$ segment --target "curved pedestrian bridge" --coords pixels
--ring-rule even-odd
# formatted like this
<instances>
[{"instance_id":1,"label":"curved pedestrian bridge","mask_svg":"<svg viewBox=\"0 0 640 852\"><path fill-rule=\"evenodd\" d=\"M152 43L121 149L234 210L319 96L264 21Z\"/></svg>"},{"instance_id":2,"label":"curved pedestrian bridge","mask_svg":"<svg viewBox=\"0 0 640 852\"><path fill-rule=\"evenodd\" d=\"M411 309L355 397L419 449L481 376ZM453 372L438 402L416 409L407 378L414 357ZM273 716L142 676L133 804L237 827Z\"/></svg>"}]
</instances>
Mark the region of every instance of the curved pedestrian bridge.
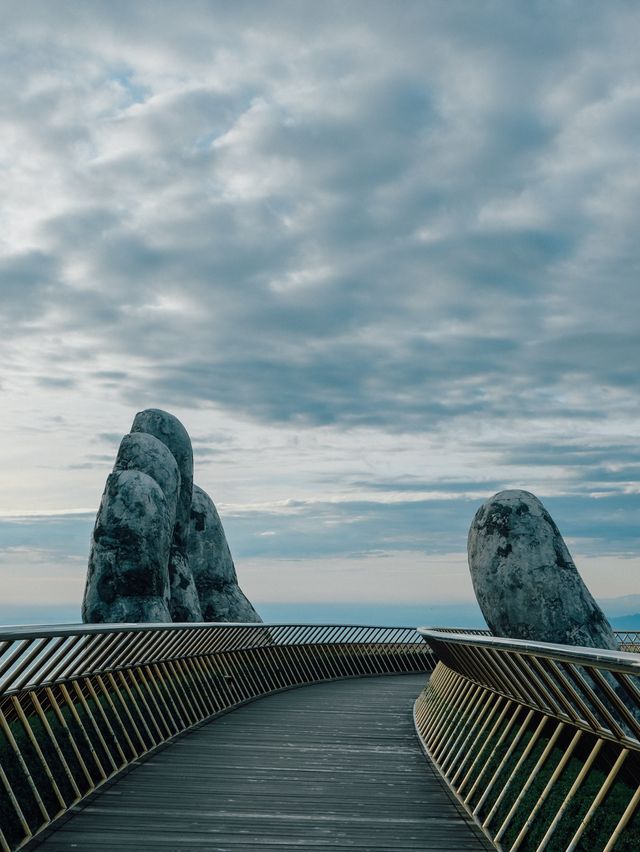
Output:
<instances>
[{"instance_id":1,"label":"curved pedestrian bridge","mask_svg":"<svg viewBox=\"0 0 640 852\"><path fill-rule=\"evenodd\" d=\"M425 682L425 675L363 678L319 684L270 695L242 707L176 739L87 802L37 848L44 850L105 850L179 850L344 849L367 850L481 850L490 848L479 829L457 804L420 749L412 721L412 707Z\"/></svg>"},{"instance_id":2,"label":"curved pedestrian bridge","mask_svg":"<svg viewBox=\"0 0 640 852\"><path fill-rule=\"evenodd\" d=\"M620 651L609 651L500 638L476 632L350 625L109 624L0 628L0 852L37 848L55 850L276 850L280 849L431 850L501 849L513 852L637 852L640 848L640 660L637 633L619 635Z\"/></svg>"}]
</instances>

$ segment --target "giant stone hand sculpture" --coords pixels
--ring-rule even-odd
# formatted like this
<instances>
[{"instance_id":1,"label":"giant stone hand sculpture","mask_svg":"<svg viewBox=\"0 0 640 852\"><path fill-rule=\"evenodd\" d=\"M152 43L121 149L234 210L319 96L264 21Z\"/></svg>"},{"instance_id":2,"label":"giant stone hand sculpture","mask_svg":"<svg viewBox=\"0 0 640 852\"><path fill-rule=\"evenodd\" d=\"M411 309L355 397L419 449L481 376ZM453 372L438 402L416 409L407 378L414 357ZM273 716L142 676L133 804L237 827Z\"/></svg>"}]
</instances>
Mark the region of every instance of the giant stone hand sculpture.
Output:
<instances>
[{"instance_id":1,"label":"giant stone hand sculpture","mask_svg":"<svg viewBox=\"0 0 640 852\"><path fill-rule=\"evenodd\" d=\"M518 490L501 491L482 505L475 516L468 535L468 558L473 584L480 607L491 631L498 636L617 650L617 643L611 627L580 576L557 526L540 501L529 492Z\"/></svg>"},{"instance_id":2,"label":"giant stone hand sculpture","mask_svg":"<svg viewBox=\"0 0 640 852\"><path fill-rule=\"evenodd\" d=\"M193 514L193 455L189 436L180 421L172 415L159 409L150 409L136 414L130 434L123 436L113 471L108 478L93 533L82 613L84 622L140 622L261 621L259 617L238 587L235 571L222 526L212 501L202 489L196 488ZM190 564L189 553L193 555L194 571ZM196 573L199 585L193 580Z\"/></svg>"}]
</instances>

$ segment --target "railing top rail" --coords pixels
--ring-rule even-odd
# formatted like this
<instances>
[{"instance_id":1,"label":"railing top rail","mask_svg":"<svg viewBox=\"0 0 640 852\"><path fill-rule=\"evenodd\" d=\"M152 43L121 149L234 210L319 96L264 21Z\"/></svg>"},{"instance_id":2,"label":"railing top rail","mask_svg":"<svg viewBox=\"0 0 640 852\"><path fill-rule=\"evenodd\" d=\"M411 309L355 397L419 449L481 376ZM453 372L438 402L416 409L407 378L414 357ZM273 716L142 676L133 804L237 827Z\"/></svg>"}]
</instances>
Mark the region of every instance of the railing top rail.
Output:
<instances>
[{"instance_id":1,"label":"railing top rail","mask_svg":"<svg viewBox=\"0 0 640 852\"><path fill-rule=\"evenodd\" d=\"M334 646L378 648L422 646L423 642L414 627L381 627L376 625L236 623L190 623L26 625L0 629L0 697L25 687L33 688L75 677L193 657L214 655L246 649L304 646Z\"/></svg>"},{"instance_id":2,"label":"railing top rail","mask_svg":"<svg viewBox=\"0 0 640 852\"><path fill-rule=\"evenodd\" d=\"M490 630L486 628L469 628L449 626L428 626L419 628L423 630L429 630L441 633L449 633L475 635L485 635L490 636L492 635Z\"/></svg>"},{"instance_id":3,"label":"railing top rail","mask_svg":"<svg viewBox=\"0 0 640 852\"><path fill-rule=\"evenodd\" d=\"M26 638L33 639L66 636L91 635L109 633L132 633L150 631L170 631L221 628L265 629L286 628L327 628L387 630L403 630L415 632L415 627L392 625L338 623L321 623L259 622L253 623L205 622L166 623L115 623L91 624L73 623L69 624L0 626L0 641L14 641Z\"/></svg>"},{"instance_id":4,"label":"railing top rail","mask_svg":"<svg viewBox=\"0 0 640 852\"><path fill-rule=\"evenodd\" d=\"M499 651L512 652L528 656L540 656L563 662L584 666L591 666L638 676L640 672L640 656L636 653L567 645L543 642L537 642L473 633L444 632L439 629L420 627L416 630L424 639L437 645L438 641L466 646L483 647Z\"/></svg>"}]
</instances>

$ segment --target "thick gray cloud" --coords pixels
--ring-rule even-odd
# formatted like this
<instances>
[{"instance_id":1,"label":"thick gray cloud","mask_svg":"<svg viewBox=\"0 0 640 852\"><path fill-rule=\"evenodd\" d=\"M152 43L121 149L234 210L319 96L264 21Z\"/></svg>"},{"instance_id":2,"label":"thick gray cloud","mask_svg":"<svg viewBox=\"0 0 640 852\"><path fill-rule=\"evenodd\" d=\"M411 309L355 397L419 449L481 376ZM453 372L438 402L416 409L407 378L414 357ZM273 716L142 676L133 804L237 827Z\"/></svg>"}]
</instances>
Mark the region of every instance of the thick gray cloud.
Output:
<instances>
[{"instance_id":1,"label":"thick gray cloud","mask_svg":"<svg viewBox=\"0 0 640 852\"><path fill-rule=\"evenodd\" d=\"M234 441L215 424L194 443L197 464L211 475L234 464L250 489L247 469L258 464L265 488L306 464L304 479L282 485L277 497L300 498L303 508L267 525L259 510L230 516L230 534L247 558L373 552L407 546L434 553L458 548L476 502L503 486L531 487L566 515L568 534L586 541L594 553L636 546L631 520L637 510L640 323L638 300L639 243L640 10L628 2L375 2L101 2L0 3L5 38L0 49L1 218L0 261L2 388L16 448L29 428L63 439L70 472L96 470L94 490L133 411L152 404L183 412L208 410L245 433ZM252 425L264 436L299 431L304 447L259 447L246 437ZM44 452L38 462L16 458L16 471L55 468ZM56 507L88 506L88 500L55 496ZM230 502L264 502L264 494L249 493ZM118 418L96 424L103 410L118 412ZM339 506L326 502L327 490L342 494ZM74 410L64 423L45 418ZM74 493L62 480L54 494Z\"/></svg>"},{"instance_id":2,"label":"thick gray cloud","mask_svg":"<svg viewBox=\"0 0 640 852\"><path fill-rule=\"evenodd\" d=\"M12 140L6 165L9 215L21 204L22 220L15 229L30 251L5 246L1 284L18 319L38 313L48 334L64 337L59 369L74 371L76 338L86 338L101 355L133 358L150 369L115 385L107 370L96 369L92 379L129 400L155 395L180 405L220 404L240 414L272 421L363 423L420 430L442 419L481 410L499 417L539 411L543 391L547 416L568 416L565 389L587 393L594 384L624 389L637 406L633 367L638 358L636 296L637 146L632 143L638 113L637 11L628 5L562 4L489 3L470 11L468 4L405 3L401 14L389 3L348 4L195 4L189 7L93 3L77 7L44 4L27 20L17 6L7 6L11 46L5 48L2 122ZM18 321L8 334L20 348L23 324Z\"/></svg>"}]
</instances>

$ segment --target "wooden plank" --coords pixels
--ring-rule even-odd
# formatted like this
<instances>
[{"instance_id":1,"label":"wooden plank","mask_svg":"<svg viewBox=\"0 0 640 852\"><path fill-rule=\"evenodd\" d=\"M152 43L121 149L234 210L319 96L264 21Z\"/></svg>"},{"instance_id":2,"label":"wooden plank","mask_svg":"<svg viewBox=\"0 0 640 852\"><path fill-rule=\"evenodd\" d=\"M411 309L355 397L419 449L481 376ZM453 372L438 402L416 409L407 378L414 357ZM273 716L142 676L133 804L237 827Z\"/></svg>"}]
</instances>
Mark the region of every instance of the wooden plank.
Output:
<instances>
[{"instance_id":1,"label":"wooden plank","mask_svg":"<svg viewBox=\"0 0 640 852\"><path fill-rule=\"evenodd\" d=\"M414 733L411 714L413 701L424 684L424 674L360 679L321 684L268 696L222 717L177 740L148 759L85 805L37 848L53 852L67 850L124 850L170 850L174 852L308 849L397 850L486 850L492 847L455 800L422 753Z\"/></svg>"}]
</instances>

